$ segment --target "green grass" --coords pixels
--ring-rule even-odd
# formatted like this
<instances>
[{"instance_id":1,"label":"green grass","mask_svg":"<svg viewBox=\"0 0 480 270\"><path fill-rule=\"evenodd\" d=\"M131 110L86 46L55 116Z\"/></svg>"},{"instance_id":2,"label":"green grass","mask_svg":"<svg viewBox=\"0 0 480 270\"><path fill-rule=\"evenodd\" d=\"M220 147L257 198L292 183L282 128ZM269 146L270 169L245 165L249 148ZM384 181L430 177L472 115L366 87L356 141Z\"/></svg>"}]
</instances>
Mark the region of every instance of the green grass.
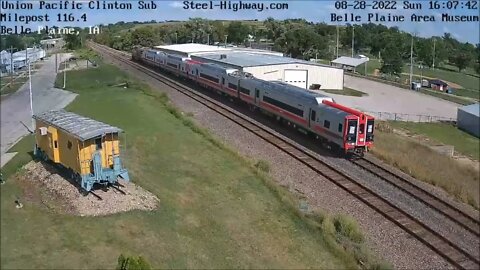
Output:
<instances>
[{"instance_id":1,"label":"green grass","mask_svg":"<svg viewBox=\"0 0 480 270\"><path fill-rule=\"evenodd\" d=\"M127 132L127 151L123 158L134 182L160 197L160 208L152 212L136 211L104 217L75 217L52 213L37 203L25 201L23 210L14 209L13 200L18 196L23 199L23 192L18 183L10 179L1 188L1 209L3 217L1 221L1 268L92 268L99 269L114 268L120 253L142 255L156 268L356 268L358 259L370 258L371 254L362 248L347 249L339 239L343 230L324 231L332 223L325 219L321 222L313 221L300 213L295 206L295 198L262 173L269 168L268 163L260 162L259 169L217 141L206 131L194 125L192 121L170 105L165 95L153 93L114 67L102 66L94 70L68 71L67 89L79 94L68 110L120 127ZM32 137L27 137L14 147L19 153L5 168L6 175L10 175L30 159ZM368 259L366 267L386 267L374 259ZM130 89L125 89L111 86L129 80ZM62 84L62 78L58 75L56 82Z\"/></svg>"},{"instance_id":2,"label":"green grass","mask_svg":"<svg viewBox=\"0 0 480 270\"><path fill-rule=\"evenodd\" d=\"M436 97L449 101L459 104L463 105L467 105L474 104L475 102L471 100L470 100L460 97L450 94L442 93L444 92L439 92L427 89L423 89L423 87L419 92Z\"/></svg>"},{"instance_id":3,"label":"green grass","mask_svg":"<svg viewBox=\"0 0 480 270\"><path fill-rule=\"evenodd\" d=\"M372 153L381 159L420 180L442 188L448 193L452 195L460 201L467 203L478 209L480 201L480 180L478 175L478 171L471 166L466 166L443 154L438 153L423 143L419 143L417 139L408 138L402 135L396 134L391 131L393 127L397 128L400 127L415 131L416 134L423 134L430 137L431 143L435 144L435 141L454 145L457 151L463 151L465 154L473 156L478 160L479 140L451 127L440 124L418 124L395 122L378 122L375 135L375 145L372 149Z\"/></svg>"},{"instance_id":4,"label":"green grass","mask_svg":"<svg viewBox=\"0 0 480 270\"><path fill-rule=\"evenodd\" d=\"M434 143L439 143L447 145L453 145L456 152L474 159L476 160L480 160L480 140L477 138L459 129L454 125L443 123L418 123L393 121L388 123L393 126L391 127L404 129L414 134L419 134L424 135L432 139Z\"/></svg>"},{"instance_id":5,"label":"green grass","mask_svg":"<svg viewBox=\"0 0 480 270\"><path fill-rule=\"evenodd\" d=\"M359 97L367 95L366 93L356 90L346 87L345 86L343 90L327 90L329 89L323 90L322 88L321 92L322 91L333 94L340 95L352 96Z\"/></svg>"}]
</instances>

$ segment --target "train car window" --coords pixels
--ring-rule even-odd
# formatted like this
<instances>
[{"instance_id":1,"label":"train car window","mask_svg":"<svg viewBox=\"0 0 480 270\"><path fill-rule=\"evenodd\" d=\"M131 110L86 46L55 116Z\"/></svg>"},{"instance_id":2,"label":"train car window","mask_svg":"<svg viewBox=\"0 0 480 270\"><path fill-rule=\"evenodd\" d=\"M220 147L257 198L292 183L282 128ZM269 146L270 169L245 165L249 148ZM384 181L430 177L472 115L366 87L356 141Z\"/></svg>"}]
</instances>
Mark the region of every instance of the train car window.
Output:
<instances>
[{"instance_id":1,"label":"train car window","mask_svg":"<svg viewBox=\"0 0 480 270\"><path fill-rule=\"evenodd\" d=\"M225 85L225 78L222 78L222 85Z\"/></svg>"},{"instance_id":2,"label":"train car window","mask_svg":"<svg viewBox=\"0 0 480 270\"><path fill-rule=\"evenodd\" d=\"M54 142L54 148L58 148L58 143L56 139Z\"/></svg>"},{"instance_id":3,"label":"train car window","mask_svg":"<svg viewBox=\"0 0 480 270\"><path fill-rule=\"evenodd\" d=\"M196 74L198 77L198 69L196 69Z\"/></svg>"},{"instance_id":4,"label":"train car window","mask_svg":"<svg viewBox=\"0 0 480 270\"><path fill-rule=\"evenodd\" d=\"M365 124L360 124L359 130L359 134L363 134L365 129Z\"/></svg>"},{"instance_id":5,"label":"train car window","mask_svg":"<svg viewBox=\"0 0 480 270\"><path fill-rule=\"evenodd\" d=\"M267 102L275 106L285 110L296 115L303 117L303 115L304 111L288 104L282 102L274 99L267 96L263 96L263 101Z\"/></svg>"},{"instance_id":6,"label":"train car window","mask_svg":"<svg viewBox=\"0 0 480 270\"><path fill-rule=\"evenodd\" d=\"M250 95L250 90L240 86L240 92L241 92L245 94Z\"/></svg>"},{"instance_id":7,"label":"train car window","mask_svg":"<svg viewBox=\"0 0 480 270\"><path fill-rule=\"evenodd\" d=\"M324 127L328 129L330 128L330 122L328 120L324 120Z\"/></svg>"},{"instance_id":8,"label":"train car window","mask_svg":"<svg viewBox=\"0 0 480 270\"><path fill-rule=\"evenodd\" d=\"M237 90L237 85L230 83L229 82L228 87L236 90Z\"/></svg>"},{"instance_id":9,"label":"train car window","mask_svg":"<svg viewBox=\"0 0 480 270\"><path fill-rule=\"evenodd\" d=\"M102 139L100 138L96 138L98 139L95 139L96 150L98 150L102 149Z\"/></svg>"},{"instance_id":10,"label":"train car window","mask_svg":"<svg viewBox=\"0 0 480 270\"><path fill-rule=\"evenodd\" d=\"M311 120L314 121L316 120L316 111L312 110L311 113Z\"/></svg>"},{"instance_id":11,"label":"train car window","mask_svg":"<svg viewBox=\"0 0 480 270\"><path fill-rule=\"evenodd\" d=\"M67 144L68 149L70 149L71 151L72 145L72 144L69 140Z\"/></svg>"},{"instance_id":12,"label":"train car window","mask_svg":"<svg viewBox=\"0 0 480 270\"><path fill-rule=\"evenodd\" d=\"M355 126L349 126L349 134L355 134Z\"/></svg>"},{"instance_id":13,"label":"train car window","mask_svg":"<svg viewBox=\"0 0 480 270\"><path fill-rule=\"evenodd\" d=\"M338 126L338 132L340 132L340 134L343 130L343 125L340 123Z\"/></svg>"},{"instance_id":14,"label":"train car window","mask_svg":"<svg viewBox=\"0 0 480 270\"><path fill-rule=\"evenodd\" d=\"M255 89L256 93L256 97L259 98L259 93L261 92L257 89Z\"/></svg>"}]
</instances>

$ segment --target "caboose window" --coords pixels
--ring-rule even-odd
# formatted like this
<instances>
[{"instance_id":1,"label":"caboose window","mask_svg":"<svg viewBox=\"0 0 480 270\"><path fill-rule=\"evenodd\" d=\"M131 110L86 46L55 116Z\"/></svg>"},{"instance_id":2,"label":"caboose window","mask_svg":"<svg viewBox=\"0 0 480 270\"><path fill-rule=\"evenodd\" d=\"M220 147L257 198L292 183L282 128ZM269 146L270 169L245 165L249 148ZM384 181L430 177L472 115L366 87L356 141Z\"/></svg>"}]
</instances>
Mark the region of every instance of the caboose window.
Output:
<instances>
[{"instance_id":1,"label":"caboose window","mask_svg":"<svg viewBox=\"0 0 480 270\"><path fill-rule=\"evenodd\" d=\"M67 144L68 149L71 149L72 148L72 144L69 140Z\"/></svg>"},{"instance_id":2,"label":"caboose window","mask_svg":"<svg viewBox=\"0 0 480 270\"><path fill-rule=\"evenodd\" d=\"M96 150L98 150L102 149L102 139L100 138L96 138L98 139L95 139Z\"/></svg>"},{"instance_id":3,"label":"caboose window","mask_svg":"<svg viewBox=\"0 0 480 270\"><path fill-rule=\"evenodd\" d=\"M324 120L324 127L328 129L330 128L330 122L328 120Z\"/></svg>"},{"instance_id":4,"label":"caboose window","mask_svg":"<svg viewBox=\"0 0 480 270\"><path fill-rule=\"evenodd\" d=\"M54 148L58 148L58 143L56 139L54 142Z\"/></svg>"}]
</instances>

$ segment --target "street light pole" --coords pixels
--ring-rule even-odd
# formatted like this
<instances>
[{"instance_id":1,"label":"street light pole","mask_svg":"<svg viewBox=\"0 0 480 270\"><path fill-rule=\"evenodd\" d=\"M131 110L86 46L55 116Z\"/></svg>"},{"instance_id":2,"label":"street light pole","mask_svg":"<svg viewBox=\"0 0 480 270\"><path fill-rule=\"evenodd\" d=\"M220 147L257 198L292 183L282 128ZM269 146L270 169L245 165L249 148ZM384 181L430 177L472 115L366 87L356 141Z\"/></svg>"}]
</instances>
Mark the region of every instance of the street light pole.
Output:
<instances>
[{"instance_id":1,"label":"street light pole","mask_svg":"<svg viewBox=\"0 0 480 270\"><path fill-rule=\"evenodd\" d=\"M227 46L227 41L228 35L225 35L225 49Z\"/></svg>"}]
</instances>

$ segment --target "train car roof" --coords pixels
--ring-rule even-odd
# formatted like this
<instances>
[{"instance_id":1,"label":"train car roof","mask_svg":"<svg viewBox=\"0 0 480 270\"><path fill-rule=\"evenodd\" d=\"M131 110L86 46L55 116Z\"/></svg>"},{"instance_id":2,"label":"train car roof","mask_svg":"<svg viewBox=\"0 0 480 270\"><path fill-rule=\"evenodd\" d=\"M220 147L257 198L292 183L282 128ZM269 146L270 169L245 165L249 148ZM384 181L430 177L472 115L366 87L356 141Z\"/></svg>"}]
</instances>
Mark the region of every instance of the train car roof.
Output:
<instances>
[{"instance_id":1,"label":"train car roof","mask_svg":"<svg viewBox=\"0 0 480 270\"><path fill-rule=\"evenodd\" d=\"M80 140L83 141L100 136L105 134L112 133L118 133L123 131L119 128L85 117L63 110L53 110L38 114L33 116L34 119L39 120L47 124L55 127L62 130Z\"/></svg>"},{"instance_id":2,"label":"train car roof","mask_svg":"<svg viewBox=\"0 0 480 270\"><path fill-rule=\"evenodd\" d=\"M214 63L206 62L208 63L202 63L200 64L201 66L209 68L213 70L224 71L227 73L233 72L238 70L237 69L231 68Z\"/></svg>"}]
</instances>

